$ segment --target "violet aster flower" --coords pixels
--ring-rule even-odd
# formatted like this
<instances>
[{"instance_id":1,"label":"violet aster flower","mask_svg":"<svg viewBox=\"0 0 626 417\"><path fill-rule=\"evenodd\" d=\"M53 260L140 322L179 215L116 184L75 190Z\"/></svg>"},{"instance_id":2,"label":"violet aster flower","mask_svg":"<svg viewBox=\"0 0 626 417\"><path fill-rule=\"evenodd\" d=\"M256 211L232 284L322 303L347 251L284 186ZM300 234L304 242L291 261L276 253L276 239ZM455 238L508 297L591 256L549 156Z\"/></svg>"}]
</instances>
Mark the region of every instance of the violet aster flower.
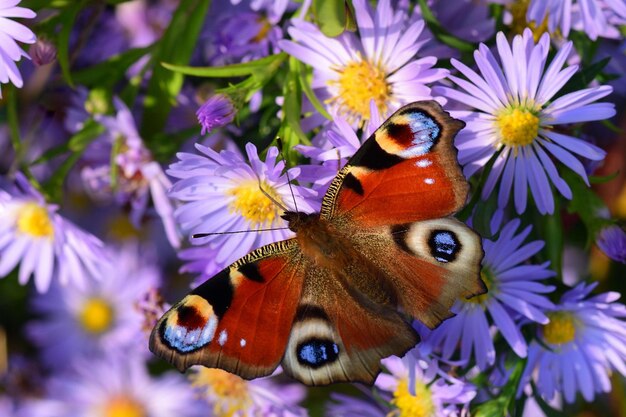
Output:
<instances>
[{"instance_id":1,"label":"violet aster flower","mask_svg":"<svg viewBox=\"0 0 626 417\"><path fill-rule=\"evenodd\" d=\"M64 402L70 411L57 417L71 417L75 416L88 417L138 416L161 417L203 417L203 404L197 399L193 390L181 375L174 373L168 373L157 378L149 375L142 357L131 354L113 358L81 360L74 363L72 372L57 375L51 380L49 397Z\"/></svg>"},{"instance_id":2,"label":"violet aster flower","mask_svg":"<svg viewBox=\"0 0 626 417\"><path fill-rule=\"evenodd\" d=\"M330 394L332 401L327 404L325 416L330 417L351 417L355 416L366 417L385 417L389 416L390 409L388 407L384 407L374 398L360 398L339 394L334 392Z\"/></svg>"},{"instance_id":3,"label":"violet aster flower","mask_svg":"<svg viewBox=\"0 0 626 417\"><path fill-rule=\"evenodd\" d=\"M18 175L15 181L15 185L0 189L0 249L0 277L4 277L19 264L18 280L23 286L33 274L36 289L40 292L46 292L54 276L63 285L70 283L83 288L89 278L100 278L102 270L107 261L101 241L92 235L80 229L57 213L57 207L46 203L44 199L28 182L22 175Z\"/></svg>"},{"instance_id":4,"label":"violet aster flower","mask_svg":"<svg viewBox=\"0 0 626 417\"><path fill-rule=\"evenodd\" d=\"M622 0L531 0L526 17L528 22L542 23L546 18L549 31L553 32L559 29L564 37L568 37L571 28L584 31L593 41L599 37L616 38L621 38L618 26L626 23L626 1Z\"/></svg>"},{"instance_id":5,"label":"violet aster flower","mask_svg":"<svg viewBox=\"0 0 626 417\"><path fill-rule=\"evenodd\" d=\"M540 394L548 401L553 399L560 392L567 403L575 402L577 392L581 393L584 399L589 402L593 401L595 394L609 392L611 388L610 375L613 370L617 370L621 375L626 375L626 321L626 306L616 302L620 297L620 293L610 292L590 296L591 291L596 287L597 282L589 285L582 283L565 293L554 311L548 314L550 321L542 326L537 336L541 342L533 341L530 346L527 363L520 386L520 391L533 378Z\"/></svg>"},{"instance_id":6,"label":"violet aster flower","mask_svg":"<svg viewBox=\"0 0 626 417\"><path fill-rule=\"evenodd\" d=\"M178 179L168 194L184 204L175 211L176 218L182 228L192 234L234 231L250 231L250 233L226 234L215 235L195 240L198 244L211 243L216 250L214 256L215 262L223 267L252 250L266 244L291 237L293 233L286 228L287 224L281 217L283 211L276 202L290 210L313 212L319 205L317 193L304 187L288 183L283 161L277 162L278 150L274 146L268 150L265 162L260 160L255 146L249 142L246 147L249 164L238 154L231 151L216 152L199 144L195 146L203 155L179 153L178 157L180 161L171 165L168 174ZM289 179L297 179L300 172L299 168L290 168ZM278 229L265 232L255 233L258 229Z\"/></svg>"},{"instance_id":7,"label":"violet aster flower","mask_svg":"<svg viewBox=\"0 0 626 417\"><path fill-rule=\"evenodd\" d=\"M11 18L34 18L36 15L32 10L21 7L17 7L21 0L0 0L0 84L10 82L19 88L24 84L20 73L15 63L21 60L22 57L29 58L28 54L19 46L17 42L30 44L35 43L36 38L33 32L25 26L12 20ZM0 88L0 98L2 97Z\"/></svg>"},{"instance_id":8,"label":"violet aster flower","mask_svg":"<svg viewBox=\"0 0 626 417\"><path fill-rule=\"evenodd\" d=\"M198 109L197 113L198 121L202 127L201 134L203 135L209 133L214 129L229 124L233 119L235 114L235 110L232 103L228 97L222 94L216 94L211 97Z\"/></svg>"},{"instance_id":9,"label":"violet aster flower","mask_svg":"<svg viewBox=\"0 0 626 417\"><path fill-rule=\"evenodd\" d=\"M299 384L288 384L280 385L271 378L263 378L247 381L234 374L222 370L195 366L189 376L193 386L197 388L202 396L213 408L213 415L220 417L268 416L279 417L302 417L307 416L306 410L297 405L306 396L306 388Z\"/></svg>"},{"instance_id":10,"label":"violet aster flower","mask_svg":"<svg viewBox=\"0 0 626 417\"><path fill-rule=\"evenodd\" d=\"M168 240L173 247L178 247L180 243L180 236L173 217L174 206L165 193L171 184L160 165L154 161L150 152L144 145L135 125L133 115L122 101L115 97L114 101L117 112L115 116L95 115L96 120L107 128L106 134L95 140L87 150L85 157L86 163L81 172L81 176L86 187L93 197L106 201L113 197L119 205L129 204L131 209L131 219L137 228L148 209L150 200L162 221ZM110 157L114 146L119 148L114 164L116 184L112 183L111 162ZM73 119L78 117L74 114Z\"/></svg>"},{"instance_id":11,"label":"violet aster flower","mask_svg":"<svg viewBox=\"0 0 626 417\"><path fill-rule=\"evenodd\" d=\"M496 241L483 239L483 247L485 254L482 264L481 278L488 288L488 293L466 300L458 301L451 310L458 315L447 320L425 337L425 343L435 348L444 359L451 359L460 346L459 359L466 364L473 355L480 370L495 363L495 353L488 315L497 329L516 354L522 357L527 356L527 344L520 330L518 319L523 318L543 324L549 322L545 312L554 306L544 294L552 292L554 287L541 283L544 279L554 276L554 272L548 269L549 261L538 265L525 264L527 260L543 248L545 242L535 241L523 244L531 231L531 225L518 232L520 221L516 219L506 224L502 229Z\"/></svg>"},{"instance_id":12,"label":"violet aster flower","mask_svg":"<svg viewBox=\"0 0 626 417\"><path fill-rule=\"evenodd\" d=\"M626 234L623 229L618 226L609 226L600 231L599 235L596 242L598 246L609 258L622 263L626 263Z\"/></svg>"},{"instance_id":13,"label":"violet aster flower","mask_svg":"<svg viewBox=\"0 0 626 417\"><path fill-rule=\"evenodd\" d=\"M574 171L588 183L587 175L583 165L574 155L600 161L606 155L603 150L591 144L567 134L557 132L554 128L562 125L610 118L616 113L613 103L593 103L612 92L611 86L592 87L566 94L556 99L552 99L577 70L577 65L561 69L572 48L572 42L565 43L545 70L549 47L549 36L545 33L536 45L529 28L513 39L512 48L501 31L496 37L500 65L492 52L483 44L474 54L481 75L459 61L452 59L452 63L468 80L453 76L448 77L461 89L442 87L436 90L447 97L476 109L472 112L452 112L466 122L466 126L456 137L459 161L464 167L465 176L470 177L483 167L499 148L501 152L488 176L482 195L486 200L500 180L498 206L504 208L513 192L516 211L521 214L526 208L528 187L541 214L554 212L554 202L550 182L566 198L572 198L572 191L566 182L561 178L551 157Z\"/></svg>"},{"instance_id":14,"label":"violet aster flower","mask_svg":"<svg viewBox=\"0 0 626 417\"><path fill-rule=\"evenodd\" d=\"M92 358L118 354L126 354L130 351L139 352L147 354L147 336L142 333L145 317L137 305L159 284L160 276L153 259L146 255L145 248L141 249L135 244L127 244L115 250L111 257L116 261L102 271L107 279L88 282L84 289L69 285L64 287L53 286L47 294L36 297L33 301L34 311L46 319L30 322L27 328L30 339L41 348L44 361L52 367L65 367L73 357Z\"/></svg>"},{"instance_id":15,"label":"violet aster flower","mask_svg":"<svg viewBox=\"0 0 626 417\"><path fill-rule=\"evenodd\" d=\"M288 30L294 41L280 41L279 45L285 52L314 67L312 85L321 99L328 103L331 112L347 119L351 124L358 125L368 119L370 100L374 100L381 114L385 117L405 103L433 98L429 84L441 79L448 74L448 70L432 68L438 60L433 56L415 58L423 42L417 40L424 27L423 19L411 22L404 10L395 11L388 0L379 1L375 13L366 0L354 0L354 7L360 37L347 31L335 38L326 37L314 24L297 19L292 20L293 26Z\"/></svg>"},{"instance_id":16,"label":"violet aster flower","mask_svg":"<svg viewBox=\"0 0 626 417\"><path fill-rule=\"evenodd\" d=\"M382 390L392 393L391 403L393 410L388 416L406 417L419 416L446 416L453 417L467 414L469 403L476 395L476 389L470 384L441 372L434 361L427 362L415 356L414 351L410 351L402 359L392 356L381 361L390 374L381 373L376 380L375 385Z\"/></svg>"}]
</instances>

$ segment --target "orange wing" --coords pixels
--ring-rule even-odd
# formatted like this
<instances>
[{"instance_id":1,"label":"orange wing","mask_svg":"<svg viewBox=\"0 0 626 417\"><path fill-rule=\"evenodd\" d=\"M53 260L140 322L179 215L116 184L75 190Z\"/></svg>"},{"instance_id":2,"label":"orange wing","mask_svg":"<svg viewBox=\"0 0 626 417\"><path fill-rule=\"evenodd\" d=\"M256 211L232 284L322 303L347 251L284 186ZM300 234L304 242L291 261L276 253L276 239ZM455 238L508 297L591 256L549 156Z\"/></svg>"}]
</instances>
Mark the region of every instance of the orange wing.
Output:
<instances>
[{"instance_id":1,"label":"orange wing","mask_svg":"<svg viewBox=\"0 0 626 417\"><path fill-rule=\"evenodd\" d=\"M332 182L322 204L321 216L328 219L337 216L347 216L356 224L366 227L394 224L401 224L447 216L457 211L465 202L468 190L468 185L456 160L456 151L452 143L455 135L465 124L451 117L434 100L407 105L396 112L367 140Z\"/></svg>"},{"instance_id":2,"label":"orange wing","mask_svg":"<svg viewBox=\"0 0 626 417\"><path fill-rule=\"evenodd\" d=\"M235 373L244 378L249 379L272 374L283 356L300 297L304 275L300 253L294 240L287 240L262 247L239 260L198 287L168 311L155 326L150 339L150 348L152 352L170 362L182 371L195 364L219 368Z\"/></svg>"}]
</instances>

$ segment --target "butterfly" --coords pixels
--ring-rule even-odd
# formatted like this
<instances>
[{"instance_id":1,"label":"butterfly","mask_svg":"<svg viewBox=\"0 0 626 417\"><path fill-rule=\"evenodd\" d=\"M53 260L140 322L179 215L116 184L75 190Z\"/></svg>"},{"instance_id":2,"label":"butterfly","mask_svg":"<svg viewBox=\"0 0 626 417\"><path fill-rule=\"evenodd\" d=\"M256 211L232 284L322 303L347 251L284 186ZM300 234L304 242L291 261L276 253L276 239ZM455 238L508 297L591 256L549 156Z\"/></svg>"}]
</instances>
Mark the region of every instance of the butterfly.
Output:
<instances>
[{"instance_id":1,"label":"butterfly","mask_svg":"<svg viewBox=\"0 0 626 417\"><path fill-rule=\"evenodd\" d=\"M419 342L419 338L411 323L414 318L432 329L452 315L450 308L457 299L467 298L487 292L480 278L480 265L483 255L480 236L452 215L464 205L469 187L457 162L453 139L464 123L450 117L435 100L408 104L398 110L368 138L331 182L318 214L288 211L282 215L295 237L254 250L196 288L168 311L157 323L150 336L150 350L183 371L194 364L223 369L247 379L269 375L281 364L285 373L308 385L321 385L345 381L372 384L381 369L380 360L391 355L402 356Z\"/></svg>"}]
</instances>

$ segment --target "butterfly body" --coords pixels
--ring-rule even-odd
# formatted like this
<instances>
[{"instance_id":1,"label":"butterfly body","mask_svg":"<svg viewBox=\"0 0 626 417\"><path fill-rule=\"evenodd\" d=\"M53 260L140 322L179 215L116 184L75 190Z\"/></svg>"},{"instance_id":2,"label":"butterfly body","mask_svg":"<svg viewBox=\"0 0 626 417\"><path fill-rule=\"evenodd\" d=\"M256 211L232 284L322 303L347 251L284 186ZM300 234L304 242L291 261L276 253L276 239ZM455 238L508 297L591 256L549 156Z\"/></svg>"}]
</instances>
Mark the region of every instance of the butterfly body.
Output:
<instances>
[{"instance_id":1,"label":"butterfly body","mask_svg":"<svg viewBox=\"0 0 626 417\"><path fill-rule=\"evenodd\" d=\"M281 362L285 372L307 384L319 385L343 381L373 382L380 370L380 359L392 355L402 355L419 341L411 323L412 317L433 328L452 314L449 309L456 300L483 293L485 289L479 277L482 252L478 235L450 215L463 206L468 186L458 166L452 139L463 124L451 118L434 102L419 102L401 108L367 140L332 182L322 204L320 213L285 212L282 217L295 234L294 238L262 247L239 260L194 290L164 315L151 335L151 350L183 370L194 364L222 368L248 379L270 374Z\"/></svg>"}]
</instances>

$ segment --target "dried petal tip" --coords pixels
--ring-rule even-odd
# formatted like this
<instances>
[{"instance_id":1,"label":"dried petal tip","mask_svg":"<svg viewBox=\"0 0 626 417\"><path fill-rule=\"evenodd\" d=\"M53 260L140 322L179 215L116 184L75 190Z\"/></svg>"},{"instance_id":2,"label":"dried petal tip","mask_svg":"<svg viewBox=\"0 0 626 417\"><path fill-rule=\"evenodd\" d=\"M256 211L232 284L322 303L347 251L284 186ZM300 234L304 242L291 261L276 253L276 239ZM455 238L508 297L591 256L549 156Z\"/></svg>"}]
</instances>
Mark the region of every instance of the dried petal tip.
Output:
<instances>
[{"instance_id":1,"label":"dried petal tip","mask_svg":"<svg viewBox=\"0 0 626 417\"><path fill-rule=\"evenodd\" d=\"M210 98L200 107L196 113L199 123L202 127L201 135L211 132L214 129L225 125L229 123L233 120L235 114L235 110L231 101L227 96L220 94L216 94Z\"/></svg>"},{"instance_id":2,"label":"dried petal tip","mask_svg":"<svg viewBox=\"0 0 626 417\"><path fill-rule=\"evenodd\" d=\"M622 263L626 263L626 232L618 226L610 226L601 230L599 234L596 242L598 246L609 258Z\"/></svg>"},{"instance_id":3,"label":"dried petal tip","mask_svg":"<svg viewBox=\"0 0 626 417\"><path fill-rule=\"evenodd\" d=\"M36 43L31 46L29 50L29 55L31 56L33 63L37 66L41 66L49 64L56 60L57 51L55 46L47 40L41 39L37 39Z\"/></svg>"}]
</instances>

